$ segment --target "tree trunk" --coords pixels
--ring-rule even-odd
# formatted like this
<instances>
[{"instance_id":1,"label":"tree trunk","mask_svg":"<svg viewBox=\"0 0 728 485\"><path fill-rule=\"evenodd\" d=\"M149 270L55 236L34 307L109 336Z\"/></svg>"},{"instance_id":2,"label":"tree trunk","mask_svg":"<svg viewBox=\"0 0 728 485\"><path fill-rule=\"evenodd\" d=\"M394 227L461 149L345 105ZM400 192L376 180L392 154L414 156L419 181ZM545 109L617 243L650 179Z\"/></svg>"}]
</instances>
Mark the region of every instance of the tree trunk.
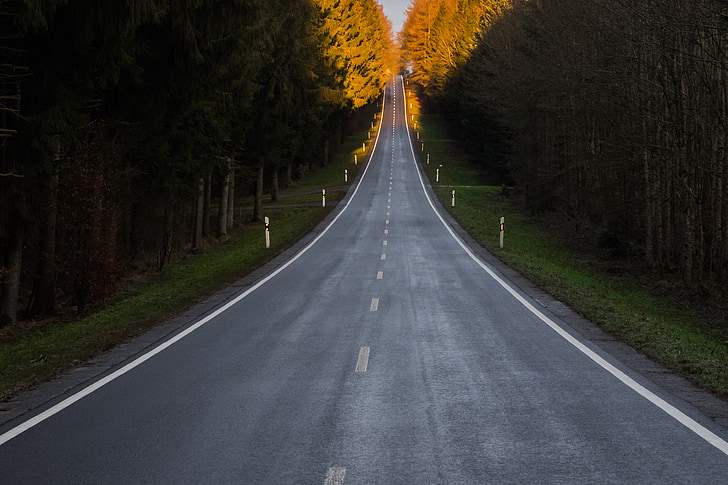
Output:
<instances>
[{"instance_id":1,"label":"tree trunk","mask_svg":"<svg viewBox=\"0 0 728 485\"><path fill-rule=\"evenodd\" d=\"M211 172L206 175L205 181L205 188L203 218L203 236L208 237L211 235L210 221L212 198L212 174Z\"/></svg>"},{"instance_id":2,"label":"tree trunk","mask_svg":"<svg viewBox=\"0 0 728 485\"><path fill-rule=\"evenodd\" d=\"M205 213L205 177L199 177L195 210L195 229L193 238L192 249L195 253L202 249L203 233L203 228L204 224L203 220Z\"/></svg>"},{"instance_id":3,"label":"tree trunk","mask_svg":"<svg viewBox=\"0 0 728 485\"><path fill-rule=\"evenodd\" d=\"M261 159L257 168L256 184L255 188L254 197L253 220L256 221L262 221L262 203L263 191L264 173L264 169L263 160Z\"/></svg>"},{"instance_id":4,"label":"tree trunk","mask_svg":"<svg viewBox=\"0 0 728 485\"><path fill-rule=\"evenodd\" d=\"M340 117L337 121L336 126L336 138L338 146L342 146L344 142L344 131L343 124L341 119Z\"/></svg>"},{"instance_id":5,"label":"tree trunk","mask_svg":"<svg viewBox=\"0 0 728 485\"><path fill-rule=\"evenodd\" d=\"M235 168L231 167L230 172L230 182L229 187L228 202L227 219L228 229L232 229L234 227L234 223L235 217L234 218L235 206Z\"/></svg>"},{"instance_id":6,"label":"tree trunk","mask_svg":"<svg viewBox=\"0 0 728 485\"><path fill-rule=\"evenodd\" d=\"M324 166L328 165L329 161L329 156L330 142L328 138L327 138L324 143L323 154L323 158L322 165Z\"/></svg>"},{"instance_id":7,"label":"tree trunk","mask_svg":"<svg viewBox=\"0 0 728 485\"><path fill-rule=\"evenodd\" d=\"M163 229L162 243L160 249L158 270L161 272L171 257L173 245L174 229L174 204L171 194L167 200L165 210L164 231Z\"/></svg>"},{"instance_id":8,"label":"tree trunk","mask_svg":"<svg viewBox=\"0 0 728 485\"><path fill-rule=\"evenodd\" d=\"M286 187L290 187L293 183L293 163L289 163L286 167Z\"/></svg>"},{"instance_id":9,"label":"tree trunk","mask_svg":"<svg viewBox=\"0 0 728 485\"><path fill-rule=\"evenodd\" d=\"M42 230L38 277L35 298L30 312L34 315L55 315L56 306L56 232L58 209L58 186L59 182L58 165L60 158L60 141L57 140L55 150L55 162L51 173L46 180L46 217L45 224Z\"/></svg>"},{"instance_id":10,"label":"tree trunk","mask_svg":"<svg viewBox=\"0 0 728 485\"><path fill-rule=\"evenodd\" d=\"M218 237L222 238L227 236L227 224L228 218L227 214L228 210L230 181L230 172L228 169L223 177L221 194L218 217Z\"/></svg>"},{"instance_id":11,"label":"tree trunk","mask_svg":"<svg viewBox=\"0 0 728 485\"><path fill-rule=\"evenodd\" d=\"M0 308L0 326L7 324L14 324L17 320L17 314L21 272L22 264L22 257L24 237L24 227L22 222L18 221L11 233L7 255L7 272L3 281L2 296L2 305Z\"/></svg>"},{"instance_id":12,"label":"tree trunk","mask_svg":"<svg viewBox=\"0 0 728 485\"><path fill-rule=\"evenodd\" d=\"M280 194L279 181L279 171L278 167L273 167L271 184L271 200L278 203Z\"/></svg>"}]
</instances>

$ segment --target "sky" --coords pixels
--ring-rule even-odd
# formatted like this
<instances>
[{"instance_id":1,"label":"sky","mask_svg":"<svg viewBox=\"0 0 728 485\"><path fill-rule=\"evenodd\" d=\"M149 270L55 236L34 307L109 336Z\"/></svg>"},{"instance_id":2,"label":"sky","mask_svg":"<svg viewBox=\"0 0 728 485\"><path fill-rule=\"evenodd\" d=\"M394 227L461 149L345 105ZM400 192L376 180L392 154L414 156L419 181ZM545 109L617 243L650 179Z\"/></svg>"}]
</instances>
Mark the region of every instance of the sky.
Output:
<instances>
[{"instance_id":1,"label":"sky","mask_svg":"<svg viewBox=\"0 0 728 485\"><path fill-rule=\"evenodd\" d=\"M395 34L400 31L405 18L405 11L411 0L380 0L380 3L383 5L385 13L391 22Z\"/></svg>"}]
</instances>

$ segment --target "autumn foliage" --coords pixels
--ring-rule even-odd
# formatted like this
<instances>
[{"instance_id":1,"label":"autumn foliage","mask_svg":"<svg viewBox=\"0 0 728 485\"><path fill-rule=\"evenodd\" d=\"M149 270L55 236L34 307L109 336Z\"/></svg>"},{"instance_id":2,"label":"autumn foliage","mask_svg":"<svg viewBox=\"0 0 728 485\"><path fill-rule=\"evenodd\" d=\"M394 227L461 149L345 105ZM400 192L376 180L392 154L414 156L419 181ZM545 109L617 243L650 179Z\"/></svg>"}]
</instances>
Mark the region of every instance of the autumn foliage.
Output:
<instances>
[{"instance_id":1,"label":"autumn foliage","mask_svg":"<svg viewBox=\"0 0 728 485\"><path fill-rule=\"evenodd\" d=\"M338 85L342 87L343 99L354 107L359 108L378 96L383 86L396 71L398 62L394 48L391 27L383 12L382 7L374 0L314 0L324 14L321 29L323 41L323 55L329 67L334 73Z\"/></svg>"}]
</instances>

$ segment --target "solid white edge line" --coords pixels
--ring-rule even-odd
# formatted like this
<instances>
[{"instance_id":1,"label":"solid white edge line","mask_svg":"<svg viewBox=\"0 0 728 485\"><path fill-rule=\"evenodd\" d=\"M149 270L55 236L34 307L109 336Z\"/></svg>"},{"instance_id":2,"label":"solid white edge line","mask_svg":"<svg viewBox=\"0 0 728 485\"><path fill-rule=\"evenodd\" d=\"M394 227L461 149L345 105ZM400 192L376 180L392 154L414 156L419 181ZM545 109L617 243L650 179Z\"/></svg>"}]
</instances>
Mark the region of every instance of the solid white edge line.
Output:
<instances>
[{"instance_id":1,"label":"solid white edge line","mask_svg":"<svg viewBox=\"0 0 728 485\"><path fill-rule=\"evenodd\" d=\"M405 97L405 110L404 108L406 130L413 161L423 191L430 206L440 221L449 233L472 260L474 261L518 301L532 313L573 346L634 391L696 434L723 453L728 456L728 443L723 439L690 417L680 410L640 384L632 378L597 354L547 316L537 309L500 277L487 265L480 260L454 232L437 210L427 192L416 158L411 140L407 118L406 95L402 75L400 79Z\"/></svg>"},{"instance_id":2,"label":"solid white edge line","mask_svg":"<svg viewBox=\"0 0 728 485\"><path fill-rule=\"evenodd\" d=\"M303 255L323 237L344 213L356 195L366 175L375 154L383 123L384 111L386 103L386 87L383 92L382 111L381 110L382 121L379 125L372 151L362 174L351 196L342 209L318 236L291 258L278 268L233 299L162 343L123 366L89 385L47 409L21 423L0 435L0 446L56 414L145 362L193 332L242 300L286 269ZM396 91L396 86L392 86Z\"/></svg>"}]
</instances>

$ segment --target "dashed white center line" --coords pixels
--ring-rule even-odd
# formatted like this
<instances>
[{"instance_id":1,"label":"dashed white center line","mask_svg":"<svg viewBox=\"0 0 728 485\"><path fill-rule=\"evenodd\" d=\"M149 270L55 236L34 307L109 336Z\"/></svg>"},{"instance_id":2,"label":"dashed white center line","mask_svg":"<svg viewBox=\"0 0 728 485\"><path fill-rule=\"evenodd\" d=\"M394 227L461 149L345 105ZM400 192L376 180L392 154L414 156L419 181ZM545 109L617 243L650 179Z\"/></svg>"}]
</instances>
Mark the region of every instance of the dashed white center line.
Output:
<instances>
[{"instance_id":1,"label":"dashed white center line","mask_svg":"<svg viewBox=\"0 0 728 485\"><path fill-rule=\"evenodd\" d=\"M390 212L387 212L386 215L389 216L390 216Z\"/></svg>"},{"instance_id":2,"label":"dashed white center line","mask_svg":"<svg viewBox=\"0 0 728 485\"><path fill-rule=\"evenodd\" d=\"M388 241L387 240L383 240L383 246L387 246L388 245Z\"/></svg>"},{"instance_id":3,"label":"dashed white center line","mask_svg":"<svg viewBox=\"0 0 728 485\"><path fill-rule=\"evenodd\" d=\"M389 222L388 218L385 222L385 224L389 225L390 220Z\"/></svg>"},{"instance_id":4,"label":"dashed white center line","mask_svg":"<svg viewBox=\"0 0 728 485\"><path fill-rule=\"evenodd\" d=\"M386 254L384 253L382 254L381 255L380 260L386 260Z\"/></svg>"},{"instance_id":5,"label":"dashed white center line","mask_svg":"<svg viewBox=\"0 0 728 485\"><path fill-rule=\"evenodd\" d=\"M378 280L382 280L383 278L383 271L378 271L377 274L376 279Z\"/></svg>"},{"instance_id":6,"label":"dashed white center line","mask_svg":"<svg viewBox=\"0 0 728 485\"><path fill-rule=\"evenodd\" d=\"M370 306L370 310L371 312L375 312L378 311L379 299L379 298L374 297L376 298L372 298Z\"/></svg>"},{"instance_id":7,"label":"dashed white center line","mask_svg":"<svg viewBox=\"0 0 728 485\"><path fill-rule=\"evenodd\" d=\"M324 481L324 485L343 485L346 473L346 467L332 466L327 471L326 476Z\"/></svg>"},{"instance_id":8,"label":"dashed white center line","mask_svg":"<svg viewBox=\"0 0 728 485\"><path fill-rule=\"evenodd\" d=\"M367 371L369 356L370 348L367 346L362 346L359 351L355 372L359 373L363 373Z\"/></svg>"},{"instance_id":9,"label":"dashed white center line","mask_svg":"<svg viewBox=\"0 0 728 485\"><path fill-rule=\"evenodd\" d=\"M387 235L388 235L388 229L384 229L384 234Z\"/></svg>"}]
</instances>

